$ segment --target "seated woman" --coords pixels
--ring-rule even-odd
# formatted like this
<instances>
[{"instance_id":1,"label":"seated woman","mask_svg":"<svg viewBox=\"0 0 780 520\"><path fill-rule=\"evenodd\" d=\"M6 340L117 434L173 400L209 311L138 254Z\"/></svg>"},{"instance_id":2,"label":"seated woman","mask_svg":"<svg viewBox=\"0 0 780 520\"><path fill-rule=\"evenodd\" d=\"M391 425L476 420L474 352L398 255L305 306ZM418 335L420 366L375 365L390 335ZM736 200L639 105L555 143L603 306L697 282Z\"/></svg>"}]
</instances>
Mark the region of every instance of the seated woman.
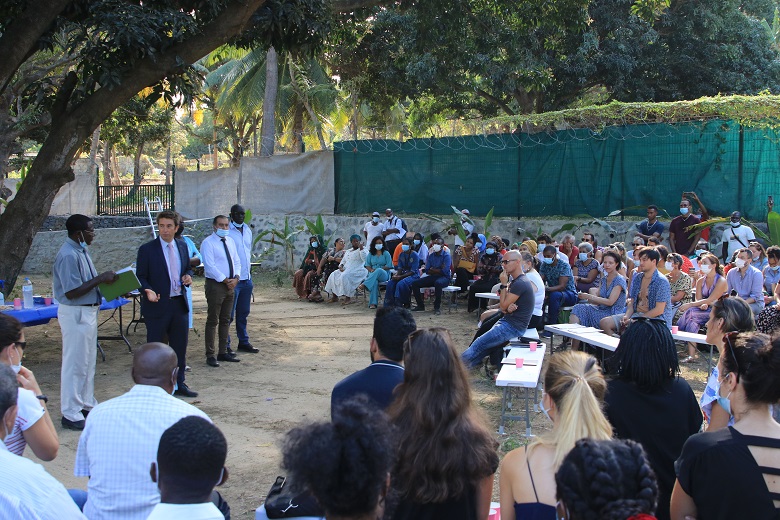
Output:
<instances>
[{"instance_id":1,"label":"seated woman","mask_svg":"<svg viewBox=\"0 0 780 520\"><path fill-rule=\"evenodd\" d=\"M502 270L501 261L503 257L498 251L497 242L489 241L486 246L485 253L480 257L476 273L480 278L471 285L469 291L467 308L468 312L473 312L480 304L477 300L476 293L490 291L495 284L498 283L498 277Z\"/></svg>"},{"instance_id":2,"label":"seated woman","mask_svg":"<svg viewBox=\"0 0 780 520\"><path fill-rule=\"evenodd\" d=\"M402 280L408 278L412 280L419 278L419 271L420 263L418 253L412 249L412 241L408 238L404 238L401 243L401 252L398 258L398 263L395 267L395 272L387 283L385 297L384 306L388 307L396 305L409 307L410 301L403 302L399 291L397 285Z\"/></svg>"},{"instance_id":3,"label":"seated woman","mask_svg":"<svg viewBox=\"0 0 780 520\"><path fill-rule=\"evenodd\" d=\"M570 314L569 323L580 323L585 326L598 327L600 319L625 312L627 289L626 279L618 273L617 268L620 261L619 255L613 250L605 250L602 257L602 268L604 272L601 278L599 289L596 294L580 292L578 296L581 302L576 304ZM572 339L572 349L579 350L579 340Z\"/></svg>"},{"instance_id":4,"label":"seated woman","mask_svg":"<svg viewBox=\"0 0 780 520\"><path fill-rule=\"evenodd\" d=\"M558 500L557 518L569 520L653 520L658 492L656 480L640 445L632 441L583 439L578 441L563 461L555 476Z\"/></svg>"},{"instance_id":5,"label":"seated woman","mask_svg":"<svg viewBox=\"0 0 780 520\"><path fill-rule=\"evenodd\" d=\"M728 336L718 363L719 375L718 400L736 420L732 427L697 434L688 439L676 464L677 478L671 502L672 519L696 518L705 520L712 518L777 518L780 513L780 437L780 426L772 417L770 407L780 399L780 339L758 333L740 333Z\"/></svg>"},{"instance_id":6,"label":"seated woman","mask_svg":"<svg viewBox=\"0 0 780 520\"><path fill-rule=\"evenodd\" d=\"M707 331L706 338L708 343L716 347L720 356L724 356L725 335L731 332L750 332L756 329L752 312L747 304L739 298L724 298L714 302L706 327ZM717 392L719 377L718 365L716 365L711 372L699 403L703 412L707 424L706 431L714 431L733 424L733 417L719 404Z\"/></svg>"},{"instance_id":7,"label":"seated woman","mask_svg":"<svg viewBox=\"0 0 780 520\"><path fill-rule=\"evenodd\" d=\"M339 268L330 275L326 284L325 289L330 295L329 303L334 303L338 301L340 297L344 297L344 305L354 303L351 299L359 285L366 279L368 272L364 266L367 255L365 249L361 247L360 237L355 234L350 237L352 248L346 251L342 259L339 264Z\"/></svg>"},{"instance_id":8,"label":"seated woman","mask_svg":"<svg viewBox=\"0 0 780 520\"><path fill-rule=\"evenodd\" d=\"M777 304L777 300L775 296L775 291L780 280L780 247L776 246L771 246L766 250L767 260L767 265L763 270L764 301L766 306L773 306Z\"/></svg>"},{"instance_id":9,"label":"seated woman","mask_svg":"<svg viewBox=\"0 0 780 520\"><path fill-rule=\"evenodd\" d=\"M379 283L386 282L390 279L389 271L393 268L392 259L390 253L384 249L385 241L381 236L376 236L371 241L368 254L365 260L364 266L368 273L367 277L359 287L369 291L369 309L376 309L378 303Z\"/></svg>"},{"instance_id":10,"label":"seated woman","mask_svg":"<svg viewBox=\"0 0 780 520\"><path fill-rule=\"evenodd\" d=\"M750 250L752 261L751 265L756 268L760 271L762 271L766 268L768 264L768 260L766 252L764 248L760 243L755 241L750 241L748 248Z\"/></svg>"},{"instance_id":11,"label":"seated woman","mask_svg":"<svg viewBox=\"0 0 780 520\"><path fill-rule=\"evenodd\" d=\"M621 260L616 270L620 274L630 283L630 278L635 266L634 261L627 257L625 247L620 241L607 246L604 251L611 250L616 252L619 256Z\"/></svg>"},{"instance_id":12,"label":"seated woman","mask_svg":"<svg viewBox=\"0 0 780 520\"><path fill-rule=\"evenodd\" d=\"M293 284L300 301L308 297L311 292L312 283L312 279L315 274L318 267L325 252L325 248L321 237L313 236L309 240L309 246L300 266L299 270L296 271L293 278Z\"/></svg>"},{"instance_id":13,"label":"seated woman","mask_svg":"<svg viewBox=\"0 0 780 520\"><path fill-rule=\"evenodd\" d=\"M594 258L593 251L593 247L590 243L584 242L578 246L579 251L577 260L572 270L576 287L578 292L588 292L593 288L599 285L598 277L600 264Z\"/></svg>"},{"instance_id":14,"label":"seated woman","mask_svg":"<svg viewBox=\"0 0 780 520\"><path fill-rule=\"evenodd\" d=\"M473 234L467 237L463 246L456 246L452 258L452 266L456 276L455 285L459 286L461 291L467 291L469 287L469 281L473 279L480 258L479 250L475 245L479 240L477 235Z\"/></svg>"},{"instance_id":15,"label":"seated woman","mask_svg":"<svg viewBox=\"0 0 780 520\"><path fill-rule=\"evenodd\" d=\"M724 293L728 287L721 270L719 260L712 253L706 253L701 257L700 268L703 275L696 283L696 289L695 293L698 299L683 305L678 309L683 312L677 323L680 331L698 333L700 328L708 321L711 307ZM698 356L695 344L688 342L688 357L682 360L683 364L695 362Z\"/></svg>"},{"instance_id":16,"label":"seated woman","mask_svg":"<svg viewBox=\"0 0 780 520\"><path fill-rule=\"evenodd\" d=\"M32 371L22 365L23 354L26 343L22 324L16 318L0 313L0 363L10 366L16 374L19 384L17 402L17 416L12 430L5 433L4 445L12 453L22 456L26 446L30 446L33 452L40 460L51 461L57 456L59 445L58 436L47 409L47 401Z\"/></svg>"},{"instance_id":17,"label":"seated woman","mask_svg":"<svg viewBox=\"0 0 780 520\"><path fill-rule=\"evenodd\" d=\"M498 466L497 443L487 422L472 399L468 375L448 331L442 328L419 329L408 336L403 348L404 380L395 390L395 399L387 412L395 429L397 443L396 462L392 472L392 488L399 505L392 516L392 520L411 519L487 520L493 485L493 476Z\"/></svg>"},{"instance_id":18,"label":"seated woman","mask_svg":"<svg viewBox=\"0 0 780 520\"><path fill-rule=\"evenodd\" d=\"M344 254L345 240L339 237L334 241L334 247L328 249L326 253L324 254L315 274L312 278L312 291L309 297L309 301L318 303L323 301L321 293L324 289L325 285L330 274L337 270Z\"/></svg>"},{"instance_id":19,"label":"seated woman","mask_svg":"<svg viewBox=\"0 0 780 520\"><path fill-rule=\"evenodd\" d=\"M692 301L692 278L682 270L683 266L683 257L677 253L672 253L667 256L666 267L669 272L667 279L669 280L671 293L671 303L673 308L675 308L675 314L673 318L674 324L682 314L681 306Z\"/></svg>"},{"instance_id":20,"label":"seated woman","mask_svg":"<svg viewBox=\"0 0 780 520\"><path fill-rule=\"evenodd\" d=\"M674 463L681 452L683 444L692 435L700 431L702 423L702 414L695 395L687 382L681 378L676 346L666 323L658 320L639 319L625 330L613 355L604 362L608 381L608 388L605 400L605 412L617 438L637 441L643 446L658 481L658 499L657 519L669 520L669 505L675 478Z\"/></svg>"},{"instance_id":21,"label":"seated woman","mask_svg":"<svg viewBox=\"0 0 780 520\"><path fill-rule=\"evenodd\" d=\"M555 474L565 457L579 439L609 440L612 436L612 428L602 412L602 405L607 385L596 359L584 353L567 351L550 356L544 378L544 391L540 407L553 423L552 430L533 441L529 446L516 449L507 454L502 461L500 475L500 500L503 520L515 519L556 520L556 491Z\"/></svg>"},{"instance_id":22,"label":"seated woman","mask_svg":"<svg viewBox=\"0 0 780 520\"><path fill-rule=\"evenodd\" d=\"M394 458L391 429L385 414L363 399L355 399L345 402L334 411L332 422L316 423L294 428L287 434L282 451L282 465L288 472L290 480L312 495L325 512L327 518L337 518L347 520L379 519L384 517L390 474Z\"/></svg>"}]
</instances>

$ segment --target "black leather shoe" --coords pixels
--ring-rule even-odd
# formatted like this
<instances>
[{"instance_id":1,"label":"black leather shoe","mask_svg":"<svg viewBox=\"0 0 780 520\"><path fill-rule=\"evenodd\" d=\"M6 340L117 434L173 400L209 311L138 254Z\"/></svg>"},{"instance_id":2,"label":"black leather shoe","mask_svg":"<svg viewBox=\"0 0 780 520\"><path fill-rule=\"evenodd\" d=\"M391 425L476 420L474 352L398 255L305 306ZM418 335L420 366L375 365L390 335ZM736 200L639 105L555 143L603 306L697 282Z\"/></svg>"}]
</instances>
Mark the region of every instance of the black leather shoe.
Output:
<instances>
[{"instance_id":1,"label":"black leather shoe","mask_svg":"<svg viewBox=\"0 0 780 520\"><path fill-rule=\"evenodd\" d=\"M237 350L250 353L259 353L259 349L255 347L250 343L245 343L247 344L239 344L237 348Z\"/></svg>"},{"instance_id":2,"label":"black leather shoe","mask_svg":"<svg viewBox=\"0 0 780 520\"><path fill-rule=\"evenodd\" d=\"M206 362L209 366L214 367L219 367L220 365L215 357L211 356L209 358L208 356Z\"/></svg>"},{"instance_id":3,"label":"black leather shoe","mask_svg":"<svg viewBox=\"0 0 780 520\"><path fill-rule=\"evenodd\" d=\"M81 410L83 417L84 415L85 419L87 418L89 413L90 413L90 410L83 409Z\"/></svg>"},{"instance_id":4,"label":"black leather shoe","mask_svg":"<svg viewBox=\"0 0 780 520\"><path fill-rule=\"evenodd\" d=\"M85 420L73 421L69 420L63 416L61 419L61 423L64 428L77 431L80 431L84 430L85 424Z\"/></svg>"},{"instance_id":5,"label":"black leather shoe","mask_svg":"<svg viewBox=\"0 0 780 520\"><path fill-rule=\"evenodd\" d=\"M175 390L174 395L192 398L197 397L198 393L190 389L185 383L180 383L182 384L178 384L178 388Z\"/></svg>"},{"instance_id":6,"label":"black leather shoe","mask_svg":"<svg viewBox=\"0 0 780 520\"><path fill-rule=\"evenodd\" d=\"M410 310L413 312L423 312L425 311L425 307L423 306L417 306L413 308Z\"/></svg>"},{"instance_id":7,"label":"black leather shoe","mask_svg":"<svg viewBox=\"0 0 780 520\"><path fill-rule=\"evenodd\" d=\"M236 357L237 354L229 347L227 347L226 350L226 355L230 357Z\"/></svg>"},{"instance_id":8,"label":"black leather shoe","mask_svg":"<svg viewBox=\"0 0 780 520\"><path fill-rule=\"evenodd\" d=\"M218 361L227 362L240 362L240 359L235 356L231 356L228 354L220 354L216 357Z\"/></svg>"}]
</instances>

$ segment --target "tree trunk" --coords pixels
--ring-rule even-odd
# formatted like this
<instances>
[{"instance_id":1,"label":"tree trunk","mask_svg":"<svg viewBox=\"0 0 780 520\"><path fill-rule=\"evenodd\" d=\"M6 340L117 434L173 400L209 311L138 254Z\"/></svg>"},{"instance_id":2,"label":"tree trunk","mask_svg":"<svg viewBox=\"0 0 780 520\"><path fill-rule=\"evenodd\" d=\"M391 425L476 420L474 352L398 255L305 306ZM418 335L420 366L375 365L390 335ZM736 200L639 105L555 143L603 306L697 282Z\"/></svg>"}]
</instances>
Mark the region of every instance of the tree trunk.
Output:
<instances>
[{"instance_id":1,"label":"tree trunk","mask_svg":"<svg viewBox=\"0 0 780 520\"><path fill-rule=\"evenodd\" d=\"M303 114L304 108L301 103L296 103L293 119L293 123L292 127L293 137L291 151L295 153L302 153L303 149Z\"/></svg>"},{"instance_id":2,"label":"tree trunk","mask_svg":"<svg viewBox=\"0 0 780 520\"><path fill-rule=\"evenodd\" d=\"M171 156L171 145L169 141L166 151L166 159L165 168L166 184L172 184Z\"/></svg>"},{"instance_id":3,"label":"tree trunk","mask_svg":"<svg viewBox=\"0 0 780 520\"><path fill-rule=\"evenodd\" d=\"M217 134L216 127L217 126L214 126L213 131L213 169L218 169L219 166L218 159ZM216 121L216 116L215 119Z\"/></svg>"},{"instance_id":4,"label":"tree trunk","mask_svg":"<svg viewBox=\"0 0 780 520\"><path fill-rule=\"evenodd\" d=\"M278 92L279 73L278 68L278 57L274 48L270 47L267 53L266 62L266 75L265 92L263 106L263 114L261 126L261 156L270 156L274 154L275 138L275 111Z\"/></svg>"},{"instance_id":5,"label":"tree trunk","mask_svg":"<svg viewBox=\"0 0 780 520\"><path fill-rule=\"evenodd\" d=\"M327 146L322 133L321 124L317 115L308 101L306 94L300 90L299 86L297 83L296 68L289 54L288 56L289 70L291 80L290 84L302 103L308 113L310 119L315 126L316 133L322 150L326 150Z\"/></svg>"},{"instance_id":6,"label":"tree trunk","mask_svg":"<svg viewBox=\"0 0 780 520\"><path fill-rule=\"evenodd\" d=\"M101 126L99 125L95 130L92 135L92 139L90 147L90 153L89 160L88 173L90 173L98 168L97 156L100 146L100 134Z\"/></svg>"},{"instance_id":7,"label":"tree trunk","mask_svg":"<svg viewBox=\"0 0 780 520\"><path fill-rule=\"evenodd\" d=\"M103 146L103 155L102 159L103 167L103 184L110 187L113 183L111 172L111 145L108 141L104 141Z\"/></svg>"},{"instance_id":8,"label":"tree trunk","mask_svg":"<svg viewBox=\"0 0 780 520\"><path fill-rule=\"evenodd\" d=\"M117 186L122 185L122 181L120 175L118 159L115 146L112 144L110 151L111 163L111 172L112 184Z\"/></svg>"},{"instance_id":9,"label":"tree trunk","mask_svg":"<svg viewBox=\"0 0 780 520\"><path fill-rule=\"evenodd\" d=\"M141 172L140 163L141 158L143 151L144 145L145 143L141 142L137 147L134 156L133 186L136 188L140 185L143 177Z\"/></svg>"}]
</instances>

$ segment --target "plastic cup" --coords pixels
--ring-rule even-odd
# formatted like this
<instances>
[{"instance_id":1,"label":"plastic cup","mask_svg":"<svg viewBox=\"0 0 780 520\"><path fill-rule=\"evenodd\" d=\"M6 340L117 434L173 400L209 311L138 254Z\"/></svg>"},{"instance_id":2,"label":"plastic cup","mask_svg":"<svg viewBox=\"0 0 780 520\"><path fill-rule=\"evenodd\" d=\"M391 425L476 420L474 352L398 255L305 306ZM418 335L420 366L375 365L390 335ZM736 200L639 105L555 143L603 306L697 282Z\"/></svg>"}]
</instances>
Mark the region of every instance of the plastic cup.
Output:
<instances>
[{"instance_id":1,"label":"plastic cup","mask_svg":"<svg viewBox=\"0 0 780 520\"><path fill-rule=\"evenodd\" d=\"M501 519L500 510L500 504L495 502L491 502L489 515L488 520L499 520Z\"/></svg>"},{"instance_id":2,"label":"plastic cup","mask_svg":"<svg viewBox=\"0 0 780 520\"><path fill-rule=\"evenodd\" d=\"M48 306L52 304L52 298L50 295L46 295L45 297L44 295L44 303L47 307Z\"/></svg>"},{"instance_id":3,"label":"plastic cup","mask_svg":"<svg viewBox=\"0 0 780 520\"><path fill-rule=\"evenodd\" d=\"M538 344L536 341L533 341L529 342L530 351L534 353L537 349Z\"/></svg>"},{"instance_id":4,"label":"plastic cup","mask_svg":"<svg viewBox=\"0 0 780 520\"><path fill-rule=\"evenodd\" d=\"M516 367L518 369L523 367L524 359L522 358L517 358L515 359Z\"/></svg>"},{"instance_id":5,"label":"plastic cup","mask_svg":"<svg viewBox=\"0 0 780 520\"><path fill-rule=\"evenodd\" d=\"M676 334L679 333L679 327L676 325L675 325L671 327L671 332L672 334Z\"/></svg>"},{"instance_id":6,"label":"plastic cup","mask_svg":"<svg viewBox=\"0 0 780 520\"><path fill-rule=\"evenodd\" d=\"M13 303L14 310L20 310L22 309L22 305L21 298L14 298Z\"/></svg>"}]
</instances>

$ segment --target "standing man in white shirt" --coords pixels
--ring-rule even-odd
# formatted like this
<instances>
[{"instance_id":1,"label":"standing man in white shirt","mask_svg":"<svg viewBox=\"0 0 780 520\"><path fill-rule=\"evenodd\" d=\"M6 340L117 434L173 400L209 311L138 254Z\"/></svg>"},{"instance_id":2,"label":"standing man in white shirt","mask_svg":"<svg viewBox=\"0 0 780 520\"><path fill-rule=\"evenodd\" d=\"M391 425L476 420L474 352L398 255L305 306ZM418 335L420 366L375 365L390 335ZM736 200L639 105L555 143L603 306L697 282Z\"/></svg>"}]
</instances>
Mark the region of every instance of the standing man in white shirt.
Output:
<instances>
[{"instance_id":1,"label":"standing man in white shirt","mask_svg":"<svg viewBox=\"0 0 780 520\"><path fill-rule=\"evenodd\" d=\"M0 504L0 517L4 519L79 520L86 519L63 485L53 477L40 465L26 458L9 452L3 441L0 441ZM0 364L0 420L3 424L3 431L7 433L13 430L16 419L17 409L18 385L14 372L6 365Z\"/></svg>"},{"instance_id":2,"label":"standing man in white shirt","mask_svg":"<svg viewBox=\"0 0 780 520\"><path fill-rule=\"evenodd\" d=\"M404 221L398 217L394 215L393 211L390 207L385 210L386 220L383 225L382 235L385 241L385 250L390 252L391 256L402 240L407 230ZM367 246L371 242L366 242Z\"/></svg>"},{"instance_id":3,"label":"standing man in white shirt","mask_svg":"<svg viewBox=\"0 0 780 520\"><path fill-rule=\"evenodd\" d=\"M97 404L94 394L94 379L97 350L97 320L102 297L98 288L99 283L113 283L118 277L112 270L98 275L87 248L94 241L95 233L92 219L85 215L75 214L67 218L66 225L68 236L58 253L53 266L53 294L59 303L57 315L62 335L63 357L61 372L61 423L64 428L83 431L85 415Z\"/></svg>"},{"instance_id":4,"label":"standing man in white shirt","mask_svg":"<svg viewBox=\"0 0 780 520\"><path fill-rule=\"evenodd\" d=\"M160 500L159 490L149 476L149 468L156 458L160 438L164 431L184 417L197 416L210 421L207 415L197 408L171 395L177 383L178 362L176 354L169 346L161 343L146 343L134 352L132 374L135 385L126 393L102 403L93 409L79 440L74 471L75 476L89 477L87 499L83 513L91 520L145 520Z\"/></svg>"},{"instance_id":5,"label":"standing man in white shirt","mask_svg":"<svg viewBox=\"0 0 780 520\"><path fill-rule=\"evenodd\" d=\"M258 353L259 349L253 346L250 342L247 329L247 320L250 310L253 287L251 276L251 259L253 243L253 236L251 228L245 221L246 212L243 206L236 204L231 207L230 216L229 236L233 239L240 259L241 269L238 282L234 290L234 301L231 316L231 322L235 319L238 342L237 350L252 353ZM228 351L230 351L230 336L228 336Z\"/></svg>"},{"instance_id":6,"label":"standing man in white shirt","mask_svg":"<svg viewBox=\"0 0 780 520\"><path fill-rule=\"evenodd\" d=\"M150 473L153 481L157 483L161 497L161 502L155 506L147 520L172 520L176 519L221 520L225 519L224 510L229 509L214 488L224 483L228 478L228 470L224 467L227 451L227 442L221 431L210 422L194 415L181 419L165 431L160 438L156 462L153 462ZM216 504L221 504L223 511L218 508Z\"/></svg>"},{"instance_id":7,"label":"standing man in white shirt","mask_svg":"<svg viewBox=\"0 0 780 520\"><path fill-rule=\"evenodd\" d=\"M741 212L735 211L731 214L730 221L730 227L723 231L722 238L722 259L724 264L730 262L733 255L737 250L749 247L750 242L756 240L752 228L741 224Z\"/></svg>"},{"instance_id":8,"label":"standing man in white shirt","mask_svg":"<svg viewBox=\"0 0 780 520\"><path fill-rule=\"evenodd\" d=\"M206 361L209 366L219 367L219 361L228 362L236 362L240 361L235 355L227 352L227 343L235 293L235 288L238 283L241 271L241 260L234 241L229 235L229 220L227 216L217 215L213 221L214 232L202 241L201 250L205 271L205 293L207 301L207 318L205 332ZM215 347L215 338L218 334L218 351Z\"/></svg>"},{"instance_id":9,"label":"standing man in white shirt","mask_svg":"<svg viewBox=\"0 0 780 520\"><path fill-rule=\"evenodd\" d=\"M384 227L380 220L380 212L373 212L372 217L370 221L366 222L362 231L365 239L364 244L370 244L374 237L383 235Z\"/></svg>"}]
</instances>

